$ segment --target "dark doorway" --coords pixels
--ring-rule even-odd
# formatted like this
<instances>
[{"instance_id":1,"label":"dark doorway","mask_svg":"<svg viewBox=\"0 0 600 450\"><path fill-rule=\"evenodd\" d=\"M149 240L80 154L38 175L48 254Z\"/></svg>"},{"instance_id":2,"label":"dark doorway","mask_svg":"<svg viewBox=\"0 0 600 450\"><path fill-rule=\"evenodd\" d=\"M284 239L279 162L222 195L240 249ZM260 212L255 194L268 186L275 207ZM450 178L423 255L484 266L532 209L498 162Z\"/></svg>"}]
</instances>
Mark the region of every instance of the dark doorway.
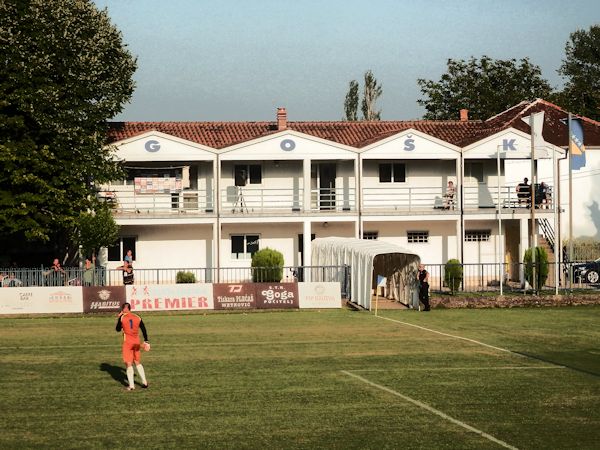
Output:
<instances>
[{"instance_id":1,"label":"dark doorway","mask_svg":"<svg viewBox=\"0 0 600 450\"><path fill-rule=\"evenodd\" d=\"M336 191L335 187L336 177L336 163L321 163L319 166L319 210L334 210L336 206Z\"/></svg>"}]
</instances>

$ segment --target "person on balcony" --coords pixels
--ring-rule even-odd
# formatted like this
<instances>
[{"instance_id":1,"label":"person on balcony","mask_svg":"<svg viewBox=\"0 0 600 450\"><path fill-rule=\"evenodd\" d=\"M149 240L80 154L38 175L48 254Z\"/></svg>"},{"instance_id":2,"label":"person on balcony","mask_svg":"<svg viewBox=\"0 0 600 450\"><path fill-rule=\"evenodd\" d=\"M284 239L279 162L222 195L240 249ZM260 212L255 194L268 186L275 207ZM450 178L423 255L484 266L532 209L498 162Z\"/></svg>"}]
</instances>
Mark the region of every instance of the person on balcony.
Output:
<instances>
[{"instance_id":1,"label":"person on balcony","mask_svg":"<svg viewBox=\"0 0 600 450\"><path fill-rule=\"evenodd\" d=\"M518 184L516 188L518 201L520 206L525 202L526 207L530 207L531 203L531 187L528 182L528 178L524 178L523 182Z\"/></svg>"},{"instance_id":2,"label":"person on balcony","mask_svg":"<svg viewBox=\"0 0 600 450\"><path fill-rule=\"evenodd\" d=\"M539 204L540 202L539 208L543 209L547 209L549 208L550 198L550 192L549 187L546 183L542 181L539 186ZM536 199L536 204L537 202L537 197Z\"/></svg>"},{"instance_id":3,"label":"person on balcony","mask_svg":"<svg viewBox=\"0 0 600 450\"><path fill-rule=\"evenodd\" d=\"M444 209L448 210L451 209L453 210L455 205L455 187L453 183L453 181L448 181L448 182L444 196Z\"/></svg>"},{"instance_id":4,"label":"person on balcony","mask_svg":"<svg viewBox=\"0 0 600 450\"><path fill-rule=\"evenodd\" d=\"M55 258L52 265L49 270L43 273L47 278L47 286L65 286L66 276L67 275L65 271L61 266L59 259Z\"/></svg>"}]
</instances>

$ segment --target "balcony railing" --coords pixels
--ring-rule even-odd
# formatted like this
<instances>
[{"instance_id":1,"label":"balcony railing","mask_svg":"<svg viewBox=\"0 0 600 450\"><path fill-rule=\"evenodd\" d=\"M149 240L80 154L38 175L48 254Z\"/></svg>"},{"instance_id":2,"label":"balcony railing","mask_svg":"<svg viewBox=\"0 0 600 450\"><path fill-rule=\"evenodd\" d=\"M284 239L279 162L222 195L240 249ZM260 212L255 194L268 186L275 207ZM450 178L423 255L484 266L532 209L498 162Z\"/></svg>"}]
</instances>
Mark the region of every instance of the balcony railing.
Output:
<instances>
[{"instance_id":1,"label":"balcony railing","mask_svg":"<svg viewBox=\"0 0 600 450\"><path fill-rule=\"evenodd\" d=\"M304 208L304 194L301 188L280 189L270 188L229 186L221 191L221 212L225 214L230 213L245 213L322 212L356 211L356 190L352 188L332 188L312 189L310 208ZM99 192L99 197L111 205L117 215L137 214L156 215L169 215L186 213L206 215L216 212L212 191L202 190L185 190L178 192L141 193L122 187ZM458 186L454 197L449 199L443 187L432 187L391 186L363 188L362 207L363 211L396 212L451 212L460 210L460 190ZM477 185L464 185L464 211L496 210L499 200L503 209L529 208L530 197L519 197L515 186L501 186L499 193L497 186L481 183ZM548 186L548 194L544 199L539 192L536 198L536 209L554 209L552 186Z\"/></svg>"},{"instance_id":2,"label":"balcony railing","mask_svg":"<svg viewBox=\"0 0 600 450\"><path fill-rule=\"evenodd\" d=\"M214 202L211 192L204 190L186 190L175 192L139 193L132 189L127 189L120 188L108 190L100 191L98 195L101 199L110 204L116 214L144 214L157 215L187 213L200 214L209 214L214 212Z\"/></svg>"}]
</instances>

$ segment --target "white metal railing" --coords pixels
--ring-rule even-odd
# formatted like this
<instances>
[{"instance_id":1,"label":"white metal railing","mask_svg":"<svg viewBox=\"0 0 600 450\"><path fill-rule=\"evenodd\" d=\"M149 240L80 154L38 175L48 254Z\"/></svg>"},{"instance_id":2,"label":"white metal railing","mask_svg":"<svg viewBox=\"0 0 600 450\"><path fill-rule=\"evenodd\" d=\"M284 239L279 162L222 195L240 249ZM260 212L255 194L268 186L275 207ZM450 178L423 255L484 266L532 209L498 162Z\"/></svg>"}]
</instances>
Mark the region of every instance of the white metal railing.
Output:
<instances>
[{"instance_id":1,"label":"white metal railing","mask_svg":"<svg viewBox=\"0 0 600 450\"><path fill-rule=\"evenodd\" d=\"M303 190L299 188L293 189L279 189L243 186L245 187L229 186L221 191L221 210L224 214L225 212L256 213L274 211L302 211Z\"/></svg>"},{"instance_id":2,"label":"white metal railing","mask_svg":"<svg viewBox=\"0 0 600 450\"><path fill-rule=\"evenodd\" d=\"M393 187L380 188L382 187L367 188L363 188L362 206L364 210L374 209L379 210L420 211L438 209L458 209L458 191L455 192L454 198L448 200L445 196L445 190L441 187L415 187L403 186Z\"/></svg>"},{"instance_id":3,"label":"white metal railing","mask_svg":"<svg viewBox=\"0 0 600 450\"><path fill-rule=\"evenodd\" d=\"M463 190L464 194L464 206L465 210L476 209L497 209L498 202L505 209L529 208L531 201L530 193L519 197L515 186L500 186L500 191L498 191L498 186L489 185L481 182L479 185L465 185ZM538 186L536 189L535 205L537 209L554 209L554 199L552 186L548 186L545 197Z\"/></svg>"},{"instance_id":4,"label":"white metal railing","mask_svg":"<svg viewBox=\"0 0 600 450\"><path fill-rule=\"evenodd\" d=\"M310 211L356 211L356 192L354 188L320 188L320 189L311 189L311 200Z\"/></svg>"},{"instance_id":5,"label":"white metal railing","mask_svg":"<svg viewBox=\"0 0 600 450\"><path fill-rule=\"evenodd\" d=\"M140 193L130 188L124 187L112 187L109 189L100 191L98 194L99 198L110 204L116 214L125 214L129 213L146 214L200 213L205 214L214 212L214 201L211 192L206 190L184 190L176 192Z\"/></svg>"}]
</instances>

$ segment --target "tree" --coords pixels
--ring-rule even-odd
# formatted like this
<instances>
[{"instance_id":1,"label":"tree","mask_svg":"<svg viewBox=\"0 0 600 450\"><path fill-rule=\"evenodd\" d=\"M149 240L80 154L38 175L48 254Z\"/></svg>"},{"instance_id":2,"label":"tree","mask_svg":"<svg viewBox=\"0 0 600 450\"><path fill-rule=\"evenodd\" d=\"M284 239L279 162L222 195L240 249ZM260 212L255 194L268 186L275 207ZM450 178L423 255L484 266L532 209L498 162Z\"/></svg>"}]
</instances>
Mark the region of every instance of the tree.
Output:
<instances>
[{"instance_id":1,"label":"tree","mask_svg":"<svg viewBox=\"0 0 600 450\"><path fill-rule=\"evenodd\" d=\"M137 64L123 43L120 32L111 24L106 10L101 11L89 0L3 0L0 5L0 164L3 168L0 174L0 239L56 243L57 238L72 243L74 236L65 235L76 229L80 213L97 209L99 205L92 185L123 177L111 150L105 146L107 119L114 117L131 97L134 87L132 77Z\"/></svg>"},{"instance_id":2,"label":"tree","mask_svg":"<svg viewBox=\"0 0 600 450\"><path fill-rule=\"evenodd\" d=\"M565 47L565 57L558 72L567 79L563 91L558 94L556 101L567 110L600 121L600 25L592 25L588 31L580 30L571 33L570 38Z\"/></svg>"},{"instance_id":3,"label":"tree","mask_svg":"<svg viewBox=\"0 0 600 450\"><path fill-rule=\"evenodd\" d=\"M375 111L375 103L382 94L382 86L378 83L371 70L368 70L364 75L363 97L361 102L362 120L366 120L371 121L376 120L380 120L381 111ZM344 104L345 120L352 121L358 121L359 84L356 80L352 80L349 84L349 90L346 96Z\"/></svg>"},{"instance_id":4,"label":"tree","mask_svg":"<svg viewBox=\"0 0 600 450\"><path fill-rule=\"evenodd\" d=\"M344 104L345 116L345 120L350 121L358 121L358 111L359 95L358 91L360 86L356 80L352 80L349 84L349 90L346 96Z\"/></svg>"},{"instance_id":5,"label":"tree","mask_svg":"<svg viewBox=\"0 0 600 450\"><path fill-rule=\"evenodd\" d=\"M116 223L110 210L107 206L99 207L96 212L85 212L81 213L77 222L77 230L73 234L78 237L77 242L82 248L84 255L96 254L100 247L109 247L119 238L119 227Z\"/></svg>"},{"instance_id":6,"label":"tree","mask_svg":"<svg viewBox=\"0 0 600 450\"><path fill-rule=\"evenodd\" d=\"M425 119L436 120L456 119L460 109L467 108L471 118L485 120L523 101L538 98L548 98L553 91L547 80L542 78L539 66L533 64L526 58L519 60L494 60L484 55L480 60L473 57L468 61L449 59L447 63L447 72L437 81L417 79L422 93L427 98L416 101L426 109Z\"/></svg>"},{"instance_id":7,"label":"tree","mask_svg":"<svg viewBox=\"0 0 600 450\"><path fill-rule=\"evenodd\" d=\"M361 108L364 120L371 121L376 120L380 120L381 111L375 111L375 103L382 93L382 88L373 75L371 70L368 70L364 76L364 88Z\"/></svg>"}]
</instances>

